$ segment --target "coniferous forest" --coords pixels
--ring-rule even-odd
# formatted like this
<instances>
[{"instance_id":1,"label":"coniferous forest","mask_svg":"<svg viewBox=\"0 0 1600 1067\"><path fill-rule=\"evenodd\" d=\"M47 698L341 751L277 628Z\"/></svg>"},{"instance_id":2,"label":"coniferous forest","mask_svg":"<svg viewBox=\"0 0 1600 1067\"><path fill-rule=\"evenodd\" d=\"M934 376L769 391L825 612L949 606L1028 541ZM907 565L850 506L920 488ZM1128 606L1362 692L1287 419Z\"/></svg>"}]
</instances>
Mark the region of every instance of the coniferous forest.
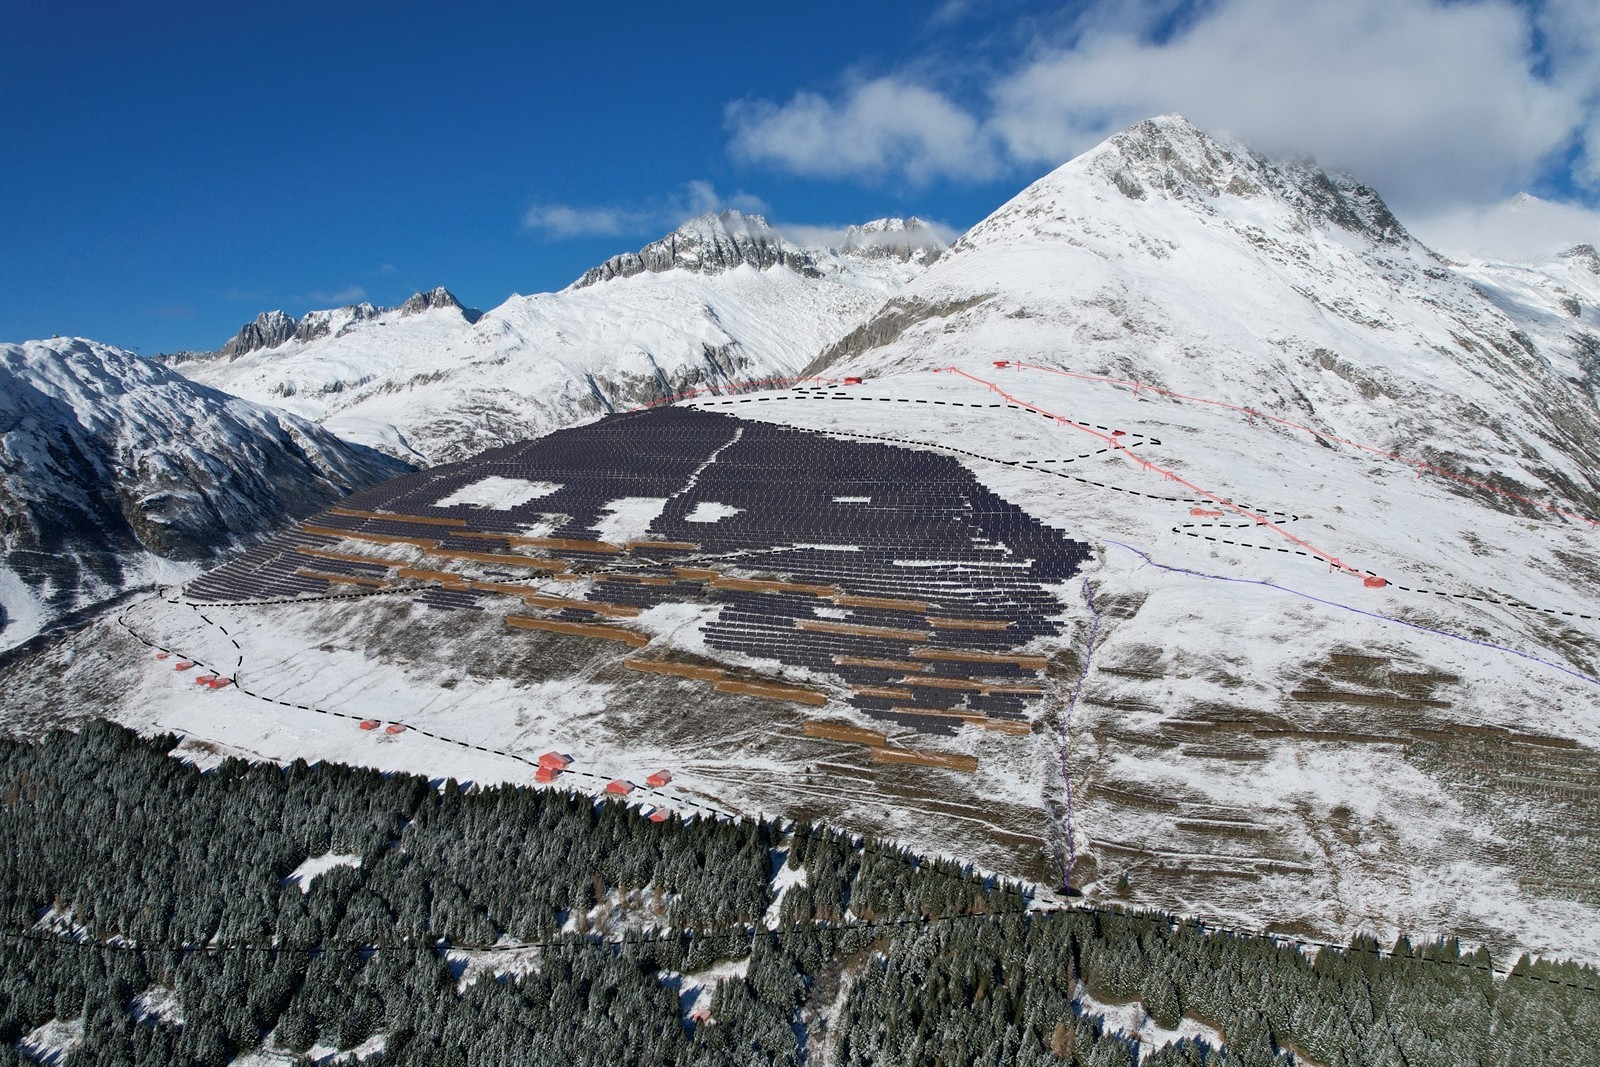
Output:
<instances>
[{"instance_id":1,"label":"coniferous forest","mask_svg":"<svg viewBox=\"0 0 1600 1067\"><path fill-rule=\"evenodd\" d=\"M1020 888L820 827L708 818L654 822L621 804L553 790L481 788L338 766L225 761L205 771L170 755L178 743L99 723L29 741L0 740L0 1065L44 1057L42 1033L65 1064L267 1064L350 1055L369 1065L796 1064L1180 1065L1312 1063L1322 1065L1600 1064L1600 974L1590 967L1521 960L1508 976L1451 943L1320 949L1145 914L1035 908ZM1189 1039L1151 1048L1103 1024L1095 1003L1138 1003L1159 1028L1197 1021L1226 1046Z\"/></svg>"}]
</instances>

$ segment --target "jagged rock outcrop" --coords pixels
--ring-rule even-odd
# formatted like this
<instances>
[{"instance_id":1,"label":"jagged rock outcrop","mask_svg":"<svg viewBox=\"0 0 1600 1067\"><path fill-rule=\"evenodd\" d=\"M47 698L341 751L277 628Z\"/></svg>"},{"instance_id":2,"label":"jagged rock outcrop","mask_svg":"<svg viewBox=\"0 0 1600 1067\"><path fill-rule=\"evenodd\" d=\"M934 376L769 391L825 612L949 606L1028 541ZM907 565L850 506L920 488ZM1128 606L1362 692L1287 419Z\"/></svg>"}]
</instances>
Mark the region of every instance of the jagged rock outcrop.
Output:
<instances>
[{"instance_id":1,"label":"jagged rock outcrop","mask_svg":"<svg viewBox=\"0 0 1600 1067\"><path fill-rule=\"evenodd\" d=\"M1592 244L1578 244L1558 254L1559 258L1572 261L1592 273L1600 276L1600 255Z\"/></svg>"},{"instance_id":2,"label":"jagged rock outcrop","mask_svg":"<svg viewBox=\"0 0 1600 1067\"><path fill-rule=\"evenodd\" d=\"M727 209L689 220L672 233L634 252L620 254L585 272L570 288L582 288L615 278L680 269L706 274L721 273L743 264L762 269L781 265L808 277L822 276L810 252L787 240L761 217Z\"/></svg>"},{"instance_id":3,"label":"jagged rock outcrop","mask_svg":"<svg viewBox=\"0 0 1600 1067\"><path fill-rule=\"evenodd\" d=\"M455 310L469 323L476 323L482 312L464 307L450 291L441 286L431 290L414 294L396 309L381 308L367 302L335 308L310 311L298 319L280 310L263 312L245 326L216 352L215 356L231 360L251 352L275 348L292 340L303 344L342 334L362 323L377 319L394 309L403 315L412 315L432 310ZM207 358L207 353L181 353L161 357L166 363L173 364Z\"/></svg>"},{"instance_id":4,"label":"jagged rock outcrop","mask_svg":"<svg viewBox=\"0 0 1600 1067\"><path fill-rule=\"evenodd\" d=\"M244 325L239 332L217 351L222 357L233 358L248 352L276 347L286 342L295 336L300 321L280 310L261 312L253 321Z\"/></svg>"},{"instance_id":5,"label":"jagged rock outcrop","mask_svg":"<svg viewBox=\"0 0 1600 1067\"><path fill-rule=\"evenodd\" d=\"M445 287L440 286L428 291L414 294L401 304L399 310L402 315L414 315L430 310L452 309L460 313L470 323L474 323L483 315L480 310L463 306L455 296Z\"/></svg>"}]
</instances>

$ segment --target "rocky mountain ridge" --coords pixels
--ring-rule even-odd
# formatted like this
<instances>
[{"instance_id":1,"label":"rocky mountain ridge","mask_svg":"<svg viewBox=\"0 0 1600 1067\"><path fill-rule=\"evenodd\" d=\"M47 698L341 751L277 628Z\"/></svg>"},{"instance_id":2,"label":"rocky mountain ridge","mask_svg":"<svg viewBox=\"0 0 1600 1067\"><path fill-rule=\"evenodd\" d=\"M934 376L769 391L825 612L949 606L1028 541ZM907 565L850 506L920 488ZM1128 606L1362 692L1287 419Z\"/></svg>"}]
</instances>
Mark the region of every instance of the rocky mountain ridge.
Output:
<instances>
[{"instance_id":1,"label":"rocky mountain ridge","mask_svg":"<svg viewBox=\"0 0 1600 1067\"><path fill-rule=\"evenodd\" d=\"M561 292L516 296L479 317L463 313L448 293L414 297L399 309L369 313L359 308L309 313L290 330L287 317L269 317L241 346L183 362L180 369L195 379L260 402L282 406L352 437L418 463L459 458L481 449L698 387L728 387L743 379L792 374L943 253L944 246L931 226L919 220L881 219L843 232L836 248L799 246L758 217L727 211L690 220L662 239L599 265Z\"/></svg>"},{"instance_id":2,"label":"rocky mountain ridge","mask_svg":"<svg viewBox=\"0 0 1600 1067\"><path fill-rule=\"evenodd\" d=\"M0 612L0 647L10 647L48 625L53 618L151 579L220 560L244 545L358 488L403 473L407 466L369 449L347 443L298 417L222 394L123 349L73 337L0 346Z\"/></svg>"},{"instance_id":3,"label":"rocky mountain ridge","mask_svg":"<svg viewBox=\"0 0 1600 1067\"><path fill-rule=\"evenodd\" d=\"M255 351L276 348L291 341L307 343L342 333L389 311L396 311L401 315L415 315L431 310L453 310L469 323L476 322L483 312L465 307L443 286L414 294L396 308L384 309L367 302L330 309L309 311L298 319L281 310L269 310L261 313L214 353L218 357L233 359ZM161 357L171 364L207 358L213 354L187 352Z\"/></svg>"}]
</instances>

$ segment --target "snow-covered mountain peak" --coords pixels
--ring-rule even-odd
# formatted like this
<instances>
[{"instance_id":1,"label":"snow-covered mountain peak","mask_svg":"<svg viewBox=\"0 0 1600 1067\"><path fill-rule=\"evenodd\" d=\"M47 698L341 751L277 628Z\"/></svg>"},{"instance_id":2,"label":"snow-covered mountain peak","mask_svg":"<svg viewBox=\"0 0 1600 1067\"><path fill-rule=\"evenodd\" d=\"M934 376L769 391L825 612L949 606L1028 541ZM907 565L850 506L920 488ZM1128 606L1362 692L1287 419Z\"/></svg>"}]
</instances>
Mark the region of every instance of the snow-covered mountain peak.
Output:
<instances>
[{"instance_id":1,"label":"snow-covered mountain peak","mask_svg":"<svg viewBox=\"0 0 1600 1067\"><path fill-rule=\"evenodd\" d=\"M683 270L713 275L745 264L761 270L780 265L807 276L819 276L812 254L788 241L759 215L750 215L727 209L689 219L670 234L634 252L620 254L585 272L570 288L579 289L616 278L624 278L648 272L661 273L672 270Z\"/></svg>"},{"instance_id":2,"label":"snow-covered mountain peak","mask_svg":"<svg viewBox=\"0 0 1600 1067\"><path fill-rule=\"evenodd\" d=\"M253 321L244 325L235 336L225 343L219 351L220 355L231 358L256 350L275 347L292 338L299 321L281 310L272 310L260 313Z\"/></svg>"},{"instance_id":3,"label":"snow-covered mountain peak","mask_svg":"<svg viewBox=\"0 0 1600 1067\"><path fill-rule=\"evenodd\" d=\"M463 306L455 295L443 286L439 286L427 291L415 293L400 305L399 310L402 315L420 314L430 310L453 310L459 313L469 322L476 322L482 313L476 309L470 309Z\"/></svg>"},{"instance_id":4,"label":"snow-covered mountain peak","mask_svg":"<svg viewBox=\"0 0 1600 1067\"><path fill-rule=\"evenodd\" d=\"M1243 220L1275 219L1296 230L1333 226L1378 245L1403 246L1413 241L1376 192L1350 175L1322 171L1311 158L1274 162L1229 139L1209 135L1179 115L1165 115L1139 122L1045 176L957 242L956 250L994 240L1009 241L1030 228L1029 220L1038 220L1048 232L1051 220L1076 213L1087 197L1099 200L1110 198L1179 205L1205 217L1220 214Z\"/></svg>"},{"instance_id":5,"label":"snow-covered mountain peak","mask_svg":"<svg viewBox=\"0 0 1600 1067\"><path fill-rule=\"evenodd\" d=\"M907 218L883 218L848 227L837 251L841 254L869 258L893 258L904 262L913 260L925 264L933 262L949 249L931 224L915 216Z\"/></svg>"}]
</instances>

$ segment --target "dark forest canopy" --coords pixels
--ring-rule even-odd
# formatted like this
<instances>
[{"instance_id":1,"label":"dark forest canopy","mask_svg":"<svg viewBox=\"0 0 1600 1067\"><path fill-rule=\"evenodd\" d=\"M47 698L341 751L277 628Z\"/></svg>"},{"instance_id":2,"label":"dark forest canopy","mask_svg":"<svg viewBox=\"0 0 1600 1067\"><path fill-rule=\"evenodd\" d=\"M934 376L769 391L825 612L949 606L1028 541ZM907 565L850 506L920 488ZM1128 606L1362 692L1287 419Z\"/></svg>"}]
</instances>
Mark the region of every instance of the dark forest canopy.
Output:
<instances>
[{"instance_id":1,"label":"dark forest canopy","mask_svg":"<svg viewBox=\"0 0 1600 1067\"><path fill-rule=\"evenodd\" d=\"M1488 955L1446 943L1306 952L1272 939L1207 930L1160 915L1034 910L1020 888L820 827L702 818L654 823L618 802L515 786L480 789L340 766L229 761L204 772L169 755L177 743L98 723L33 742L0 742L0 1064L31 1061L32 1035L67 1034L66 1064L223 1064L259 1048L282 1059L359 1049L368 1064L986 1064L1437 1064L1600 1064L1600 974L1591 968L1522 960L1509 977L1494 974ZM1138 1002L1156 1025L1172 1030L1186 1018L1225 1038L1226 1050L1187 1040L1153 1051L1104 1026L1086 995L1102 1003ZM694 991L720 963L708 1021L688 1018ZM340 856L307 886L291 877L309 858ZM775 902L775 873L786 863L791 884Z\"/></svg>"}]
</instances>

